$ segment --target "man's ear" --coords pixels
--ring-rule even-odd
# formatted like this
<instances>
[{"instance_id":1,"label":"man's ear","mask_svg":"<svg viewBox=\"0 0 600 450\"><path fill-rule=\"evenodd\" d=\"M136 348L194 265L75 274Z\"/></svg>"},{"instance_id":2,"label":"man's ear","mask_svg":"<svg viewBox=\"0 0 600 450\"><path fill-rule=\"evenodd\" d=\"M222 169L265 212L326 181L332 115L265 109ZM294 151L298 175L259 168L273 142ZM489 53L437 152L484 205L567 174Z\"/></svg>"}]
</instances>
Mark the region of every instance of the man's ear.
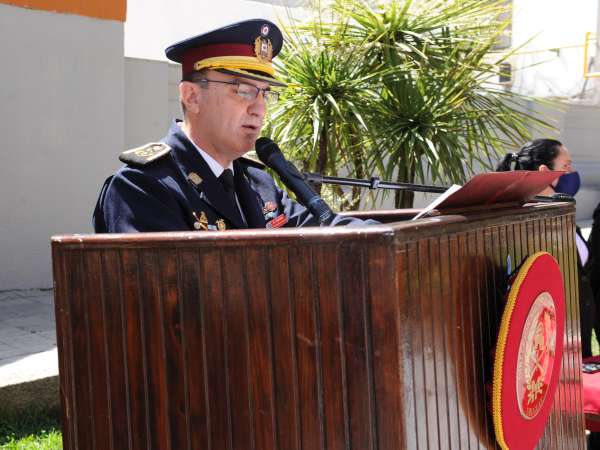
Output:
<instances>
[{"instance_id":1,"label":"man's ear","mask_svg":"<svg viewBox=\"0 0 600 450\"><path fill-rule=\"evenodd\" d=\"M551 171L551 170L547 165L543 164L538 167L538 171L543 171L541 172L547 171Z\"/></svg>"},{"instance_id":2,"label":"man's ear","mask_svg":"<svg viewBox=\"0 0 600 450\"><path fill-rule=\"evenodd\" d=\"M182 81L179 85L179 93L181 102L185 105L186 111L193 113L199 113L199 102L200 90L198 85L194 83L186 81Z\"/></svg>"}]
</instances>

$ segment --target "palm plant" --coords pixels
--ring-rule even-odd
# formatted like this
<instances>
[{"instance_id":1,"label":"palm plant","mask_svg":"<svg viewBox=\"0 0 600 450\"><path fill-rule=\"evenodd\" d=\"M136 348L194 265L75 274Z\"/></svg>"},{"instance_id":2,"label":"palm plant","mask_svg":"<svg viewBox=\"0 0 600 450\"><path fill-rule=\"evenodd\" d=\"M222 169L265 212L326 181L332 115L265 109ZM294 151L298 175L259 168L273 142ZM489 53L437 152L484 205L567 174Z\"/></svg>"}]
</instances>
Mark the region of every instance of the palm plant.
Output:
<instances>
[{"instance_id":1,"label":"palm plant","mask_svg":"<svg viewBox=\"0 0 600 450\"><path fill-rule=\"evenodd\" d=\"M526 114L520 106L524 98L491 83L503 58L490 59L494 45L506 25L497 19L505 9L503 0L415 0L393 1L376 4L362 0L335 0L330 7L318 7L313 21L288 28L288 51L282 55L280 68L288 82L295 88L286 93L271 115L270 133L304 169L334 175L341 171L359 178L371 173L401 182L462 182L479 167L490 168L500 149L516 147L530 138L530 128L548 126L544 121ZM412 193L404 192L396 195L396 207L412 206ZM355 190L351 200L336 206L341 207L356 206L360 193Z\"/></svg>"},{"instance_id":2,"label":"palm plant","mask_svg":"<svg viewBox=\"0 0 600 450\"><path fill-rule=\"evenodd\" d=\"M315 21L311 25L288 30L288 42L292 42L293 51L289 51L280 58L284 65L279 68L290 87L270 115L268 130L293 159L300 162L304 170L314 171L325 174L337 174L341 168L358 177L363 177L367 169L366 165L369 154L363 150L371 147L369 129L364 118L373 112L377 96L373 90L379 85L380 71L356 62L368 58L361 46L335 46L335 51L330 51L332 35L328 23ZM358 198L357 190L353 198ZM355 205L348 203L347 207Z\"/></svg>"}]
</instances>

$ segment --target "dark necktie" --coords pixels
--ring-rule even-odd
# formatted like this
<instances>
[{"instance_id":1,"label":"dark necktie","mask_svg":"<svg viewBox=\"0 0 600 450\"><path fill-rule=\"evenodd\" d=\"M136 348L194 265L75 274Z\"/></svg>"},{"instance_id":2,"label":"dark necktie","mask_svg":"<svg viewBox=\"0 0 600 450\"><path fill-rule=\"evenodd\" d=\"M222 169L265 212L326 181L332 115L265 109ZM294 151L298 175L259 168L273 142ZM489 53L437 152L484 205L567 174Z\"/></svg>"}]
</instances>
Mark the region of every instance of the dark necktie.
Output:
<instances>
[{"instance_id":1,"label":"dark necktie","mask_svg":"<svg viewBox=\"0 0 600 450\"><path fill-rule=\"evenodd\" d=\"M235 187L233 173L230 169L225 169L222 173L218 178L227 194L235 200Z\"/></svg>"},{"instance_id":2,"label":"dark necktie","mask_svg":"<svg viewBox=\"0 0 600 450\"><path fill-rule=\"evenodd\" d=\"M235 185L234 177L233 173L231 169L225 169L222 173L218 178L222 185L224 189L226 196L227 201L232 209L237 215L242 222L245 223L245 221L241 213L236 200Z\"/></svg>"}]
</instances>

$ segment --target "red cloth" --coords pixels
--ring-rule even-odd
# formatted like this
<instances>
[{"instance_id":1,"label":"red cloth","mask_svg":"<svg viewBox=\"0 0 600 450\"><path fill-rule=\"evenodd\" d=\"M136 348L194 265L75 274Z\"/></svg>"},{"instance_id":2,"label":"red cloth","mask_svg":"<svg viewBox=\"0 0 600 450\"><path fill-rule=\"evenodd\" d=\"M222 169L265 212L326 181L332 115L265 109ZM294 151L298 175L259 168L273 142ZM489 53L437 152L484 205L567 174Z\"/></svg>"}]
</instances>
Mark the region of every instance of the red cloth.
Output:
<instances>
[{"instance_id":1,"label":"red cloth","mask_svg":"<svg viewBox=\"0 0 600 450\"><path fill-rule=\"evenodd\" d=\"M592 374L584 373L582 374L584 406L586 429L591 431L600 432L600 371ZM593 362L600 363L600 356L595 356L593 357L585 358L583 362Z\"/></svg>"}]
</instances>

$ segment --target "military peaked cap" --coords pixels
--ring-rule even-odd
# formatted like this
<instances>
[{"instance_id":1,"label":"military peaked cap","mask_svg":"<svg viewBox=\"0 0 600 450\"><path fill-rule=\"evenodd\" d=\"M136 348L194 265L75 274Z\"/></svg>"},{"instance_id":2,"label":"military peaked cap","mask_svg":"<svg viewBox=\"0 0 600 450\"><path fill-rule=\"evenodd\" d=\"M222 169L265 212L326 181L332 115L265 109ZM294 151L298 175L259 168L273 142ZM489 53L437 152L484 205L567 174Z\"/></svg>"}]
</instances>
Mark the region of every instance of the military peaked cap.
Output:
<instances>
[{"instance_id":1,"label":"military peaked cap","mask_svg":"<svg viewBox=\"0 0 600 450\"><path fill-rule=\"evenodd\" d=\"M276 79L272 60L281 50L283 43L283 36L278 27L270 21L262 19L252 19L233 24L184 40L172 45L165 50L167 58L182 65L182 72L184 77L196 71L211 69L251 79L268 82L273 85L286 86Z\"/></svg>"}]
</instances>

